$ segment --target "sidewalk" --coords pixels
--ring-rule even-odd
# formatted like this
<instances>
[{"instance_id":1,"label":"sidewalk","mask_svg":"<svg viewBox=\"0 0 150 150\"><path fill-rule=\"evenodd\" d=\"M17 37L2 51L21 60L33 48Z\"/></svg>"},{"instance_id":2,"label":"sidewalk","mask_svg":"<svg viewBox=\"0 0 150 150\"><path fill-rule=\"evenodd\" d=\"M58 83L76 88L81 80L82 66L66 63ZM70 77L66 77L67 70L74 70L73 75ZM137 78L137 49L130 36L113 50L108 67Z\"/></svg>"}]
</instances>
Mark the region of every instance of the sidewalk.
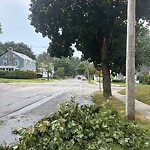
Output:
<instances>
[{"instance_id":1,"label":"sidewalk","mask_svg":"<svg viewBox=\"0 0 150 150\"><path fill-rule=\"evenodd\" d=\"M150 120L150 105L148 105L137 100L135 100L135 110L141 114L147 119ZM125 87L118 85L114 84L110 85L112 86L112 95L114 96L125 103L126 101L126 96L124 95L119 94L118 91L123 90L121 89L125 89ZM98 82L95 81L94 83L98 85Z\"/></svg>"},{"instance_id":2,"label":"sidewalk","mask_svg":"<svg viewBox=\"0 0 150 150\"><path fill-rule=\"evenodd\" d=\"M150 105L148 105L137 100L135 100L135 110L144 116L145 116L146 119L150 120ZM116 93L120 90L116 91L112 91L112 94L117 98L124 102L126 101L126 97L125 99L126 96L124 95L120 95L122 94Z\"/></svg>"}]
</instances>

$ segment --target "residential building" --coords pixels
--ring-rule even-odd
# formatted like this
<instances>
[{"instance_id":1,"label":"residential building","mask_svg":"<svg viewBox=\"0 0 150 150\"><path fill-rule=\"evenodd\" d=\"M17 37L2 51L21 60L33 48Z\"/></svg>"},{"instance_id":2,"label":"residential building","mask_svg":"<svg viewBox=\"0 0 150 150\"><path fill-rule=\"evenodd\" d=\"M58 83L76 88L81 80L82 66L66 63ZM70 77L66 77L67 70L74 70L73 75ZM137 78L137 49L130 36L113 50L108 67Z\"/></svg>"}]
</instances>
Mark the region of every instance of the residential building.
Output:
<instances>
[{"instance_id":1,"label":"residential building","mask_svg":"<svg viewBox=\"0 0 150 150\"><path fill-rule=\"evenodd\" d=\"M32 59L25 55L14 51L13 50L12 48L9 48L7 53L3 54L0 58L0 70L10 70L8 71L19 69L27 70L31 70L35 71L36 69L36 62Z\"/></svg>"}]
</instances>

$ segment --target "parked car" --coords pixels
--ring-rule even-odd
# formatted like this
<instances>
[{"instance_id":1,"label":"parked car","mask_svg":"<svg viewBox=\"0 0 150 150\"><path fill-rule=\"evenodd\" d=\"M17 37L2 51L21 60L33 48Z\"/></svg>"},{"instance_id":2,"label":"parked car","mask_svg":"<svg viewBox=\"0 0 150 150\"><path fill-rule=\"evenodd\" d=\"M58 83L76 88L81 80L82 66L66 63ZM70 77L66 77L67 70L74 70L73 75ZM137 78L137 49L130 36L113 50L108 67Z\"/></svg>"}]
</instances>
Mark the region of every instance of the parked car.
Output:
<instances>
[{"instance_id":1,"label":"parked car","mask_svg":"<svg viewBox=\"0 0 150 150\"><path fill-rule=\"evenodd\" d=\"M88 80L84 77L80 80L84 81Z\"/></svg>"}]
</instances>

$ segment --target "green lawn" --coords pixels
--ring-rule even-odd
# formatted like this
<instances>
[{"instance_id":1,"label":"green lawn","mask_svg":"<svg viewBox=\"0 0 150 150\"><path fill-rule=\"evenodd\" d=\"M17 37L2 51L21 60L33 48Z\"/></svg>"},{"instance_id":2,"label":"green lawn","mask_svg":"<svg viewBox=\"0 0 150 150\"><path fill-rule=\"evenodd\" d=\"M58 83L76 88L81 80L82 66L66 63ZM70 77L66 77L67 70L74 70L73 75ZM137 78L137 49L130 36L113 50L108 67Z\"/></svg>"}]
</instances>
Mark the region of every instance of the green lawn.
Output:
<instances>
[{"instance_id":1,"label":"green lawn","mask_svg":"<svg viewBox=\"0 0 150 150\"><path fill-rule=\"evenodd\" d=\"M52 79L51 79L48 81L48 80L44 78L40 78L36 79L38 78L34 79L12 79L0 78L0 82L11 83L12 82L50 82L54 80Z\"/></svg>"},{"instance_id":2,"label":"green lawn","mask_svg":"<svg viewBox=\"0 0 150 150\"><path fill-rule=\"evenodd\" d=\"M146 104L150 105L150 85L143 85L139 84L135 86L135 98L140 101ZM125 95L125 90L122 90L117 93L119 93Z\"/></svg>"},{"instance_id":3,"label":"green lawn","mask_svg":"<svg viewBox=\"0 0 150 150\"><path fill-rule=\"evenodd\" d=\"M114 85L125 86L126 86L124 82L111 82L112 86L114 83Z\"/></svg>"}]
</instances>

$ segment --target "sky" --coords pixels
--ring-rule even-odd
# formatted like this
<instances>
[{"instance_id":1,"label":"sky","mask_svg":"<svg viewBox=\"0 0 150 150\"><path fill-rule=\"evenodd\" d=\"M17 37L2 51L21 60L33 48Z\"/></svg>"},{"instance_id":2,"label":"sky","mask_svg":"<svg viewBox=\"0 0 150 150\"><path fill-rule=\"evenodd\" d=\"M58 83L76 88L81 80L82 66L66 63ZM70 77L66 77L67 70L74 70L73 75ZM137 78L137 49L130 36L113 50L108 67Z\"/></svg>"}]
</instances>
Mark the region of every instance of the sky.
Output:
<instances>
[{"instance_id":1,"label":"sky","mask_svg":"<svg viewBox=\"0 0 150 150\"><path fill-rule=\"evenodd\" d=\"M0 42L5 43L3 42L8 42L13 41L16 43L18 43L23 42L23 43L28 45L34 53L35 54L37 55L47 51L47 50L49 43L49 39L45 37L46 38L43 38L41 33L36 33L34 27L30 25L30 19L29 21L28 16L30 13L29 8L30 0L0 0L0 22L2 26L2 30L3 34L0 35ZM75 52L75 56L76 56L80 57L81 53L77 51Z\"/></svg>"}]
</instances>

